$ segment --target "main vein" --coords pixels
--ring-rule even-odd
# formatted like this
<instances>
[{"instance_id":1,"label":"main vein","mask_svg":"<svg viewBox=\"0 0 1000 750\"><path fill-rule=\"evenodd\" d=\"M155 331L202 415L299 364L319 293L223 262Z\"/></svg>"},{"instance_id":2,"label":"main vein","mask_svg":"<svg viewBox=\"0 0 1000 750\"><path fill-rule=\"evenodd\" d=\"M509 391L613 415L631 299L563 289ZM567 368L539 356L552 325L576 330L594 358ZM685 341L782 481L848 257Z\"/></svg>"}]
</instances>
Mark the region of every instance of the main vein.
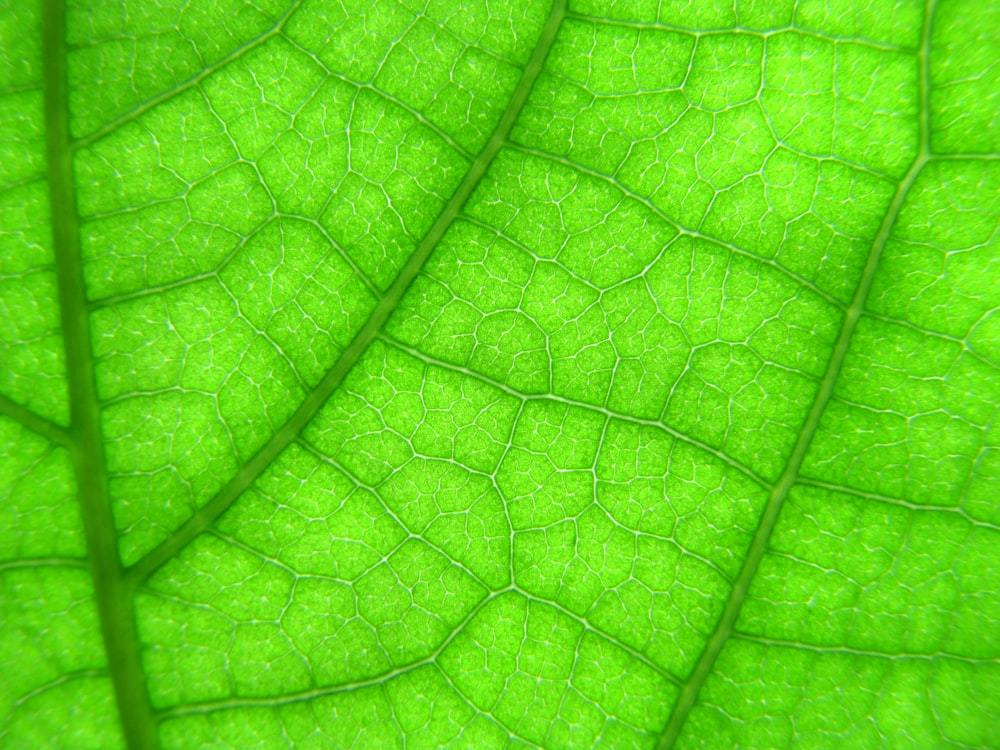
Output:
<instances>
[{"instance_id":1,"label":"main vein","mask_svg":"<svg viewBox=\"0 0 1000 750\"><path fill-rule=\"evenodd\" d=\"M141 582L205 529L235 501L299 434L337 388L380 330L446 231L454 221L505 142L531 91L551 48L566 11L566 0L555 0L539 39L507 106L485 147L473 162L453 195L365 323L318 385L305 399L293 415L272 437L205 506L200 509L168 539L131 567L127 573L129 582L135 584Z\"/></svg>"},{"instance_id":2,"label":"main vein","mask_svg":"<svg viewBox=\"0 0 1000 750\"><path fill-rule=\"evenodd\" d=\"M862 315L885 246L907 196L923 167L931 157L929 145L929 52L933 12L936 0L926 0L924 28L918 53L920 142L917 155L898 186L873 241L857 287L847 310L828 365L798 439L782 474L771 492L741 571L730 593L717 626L683 688L658 745L658 750L672 749L719 655L732 633L751 584L767 548L781 510L791 488L797 481L801 467L838 380L853 334Z\"/></svg>"},{"instance_id":3,"label":"main vein","mask_svg":"<svg viewBox=\"0 0 1000 750\"><path fill-rule=\"evenodd\" d=\"M129 594L125 584L117 549L117 536L108 495L102 436L91 349L80 249L70 142L66 60L64 0L43 0L43 66L47 169L51 214L52 234L61 321L63 333L70 408L69 446L72 456L96 602L109 671L126 743L131 750L151 750L158 745L140 661L138 642Z\"/></svg>"}]
</instances>

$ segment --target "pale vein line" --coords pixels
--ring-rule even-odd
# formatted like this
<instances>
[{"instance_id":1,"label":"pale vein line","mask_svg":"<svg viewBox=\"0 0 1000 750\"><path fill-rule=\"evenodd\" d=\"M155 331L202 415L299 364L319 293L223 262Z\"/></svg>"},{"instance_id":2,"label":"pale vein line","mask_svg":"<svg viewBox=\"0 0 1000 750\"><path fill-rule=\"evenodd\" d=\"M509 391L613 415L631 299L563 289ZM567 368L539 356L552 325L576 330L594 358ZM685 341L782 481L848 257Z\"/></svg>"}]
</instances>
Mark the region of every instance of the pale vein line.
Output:
<instances>
[{"instance_id":1,"label":"pale vein line","mask_svg":"<svg viewBox=\"0 0 1000 750\"><path fill-rule=\"evenodd\" d=\"M917 53L913 48L865 37L850 37L823 33L791 24L780 27L760 30L740 25L706 30L659 22L636 22L573 12L567 18L596 25L631 29L639 31L647 30L671 32L695 38L738 35L756 37L766 40L771 37L789 33L833 44L843 43L854 44L876 50L912 54Z\"/></svg>"},{"instance_id":2,"label":"pale vein line","mask_svg":"<svg viewBox=\"0 0 1000 750\"><path fill-rule=\"evenodd\" d=\"M967 657L944 652L920 653L899 653L895 654L870 650L836 646L823 646L794 641L786 641L778 639L774 639L733 631L732 638L757 643L771 647L776 647L813 652L819 654L839 654L897 661L954 661L978 665L991 664L1000 664L1000 659Z\"/></svg>"},{"instance_id":3,"label":"pale vein line","mask_svg":"<svg viewBox=\"0 0 1000 750\"><path fill-rule=\"evenodd\" d=\"M508 737L529 748L536 750L549 750L542 745L539 745L519 734L491 712L495 710L498 699L489 710L482 710L466 696L453 681L452 677L435 663L434 667L443 679L460 700L472 709L476 714L486 717L495 724L503 731L507 733ZM407 735L404 734L403 739L405 748Z\"/></svg>"},{"instance_id":4,"label":"pale vein line","mask_svg":"<svg viewBox=\"0 0 1000 750\"><path fill-rule=\"evenodd\" d=\"M634 200L675 229L681 235L704 241L729 250L734 253L770 267L784 276L816 294L838 309L843 309L843 303L805 277L787 268L774 260L751 252L731 243L685 226L667 214L648 199L625 186L617 178L588 167L578 162L536 148L516 143L510 147L523 154L554 163L560 164L574 171L582 173L604 182L628 197Z\"/></svg>"},{"instance_id":5,"label":"pale vein line","mask_svg":"<svg viewBox=\"0 0 1000 750\"><path fill-rule=\"evenodd\" d=\"M720 653L733 632L738 617L778 519L781 508L792 486L797 480L803 462L838 379L854 332L861 317L885 246L909 191L929 158L929 82L928 61L933 11L936 0L926 0L925 20L918 57L920 73L920 146L918 154L899 185L873 242L857 288L845 315L843 324L826 371L805 423L784 471L771 493L744 564L730 594L718 624L681 693L658 745L659 750L670 750L674 745Z\"/></svg>"},{"instance_id":6,"label":"pale vein line","mask_svg":"<svg viewBox=\"0 0 1000 750\"><path fill-rule=\"evenodd\" d=\"M575 400L552 393L536 394L524 394L499 381L494 380L467 367L446 362L426 354L385 334L380 334L376 337L388 345L400 350L428 364L466 376L493 387L524 402L531 401L550 401L599 413L608 418L662 430L676 439L713 456L746 476L761 487L771 489L774 485L726 454L657 420L646 419L616 412L605 407Z\"/></svg>"},{"instance_id":7,"label":"pale vein line","mask_svg":"<svg viewBox=\"0 0 1000 750\"><path fill-rule=\"evenodd\" d=\"M438 554L450 564L456 567L486 591L494 591L493 587L488 583L477 573L460 561L452 558L444 549L424 536L422 532L414 531L411 526L403 521L384 498L380 485L373 485L363 481L350 470L337 460L325 454L305 439L300 439L295 442L316 458L334 468L348 479L358 489L365 490L374 496L385 512L400 529L406 532L406 538L397 548L401 548L406 541L414 540L425 545ZM395 551L384 557L386 562Z\"/></svg>"},{"instance_id":8,"label":"pale vein line","mask_svg":"<svg viewBox=\"0 0 1000 750\"><path fill-rule=\"evenodd\" d=\"M12 702L11 708L18 708L26 703L43 694L64 684L77 680L99 677L107 677L106 671L102 669L86 669L78 671L69 672L59 676L39 686Z\"/></svg>"},{"instance_id":9,"label":"pale vein line","mask_svg":"<svg viewBox=\"0 0 1000 750\"><path fill-rule=\"evenodd\" d=\"M206 528L234 502L299 434L337 388L377 334L462 208L504 144L531 91L555 38L565 13L566 0L556 0L533 53L507 107L485 147L471 166L454 194L363 326L319 384L305 399L292 416L272 437L264 447L204 506L200 509L169 538L127 570L129 583L138 584Z\"/></svg>"},{"instance_id":10,"label":"pale vein line","mask_svg":"<svg viewBox=\"0 0 1000 750\"><path fill-rule=\"evenodd\" d=\"M366 83L359 82L333 70L316 55L301 45L293 39L288 39L289 44L303 54L309 57L327 76L350 86L358 91L367 90L382 100L391 104L406 112L432 131L458 153L471 162L475 156L457 142L454 138L439 126L429 120L418 110L379 87L370 82Z\"/></svg>"},{"instance_id":11,"label":"pale vein line","mask_svg":"<svg viewBox=\"0 0 1000 750\"><path fill-rule=\"evenodd\" d=\"M940 512L958 516L973 526L984 528L1000 532L1000 525L976 519L960 507L914 503L906 500L887 496L833 483L813 479L806 477L801 477L796 481L799 485L812 487L832 492L864 499L879 503L901 507L914 511L927 513Z\"/></svg>"},{"instance_id":12,"label":"pale vein line","mask_svg":"<svg viewBox=\"0 0 1000 750\"><path fill-rule=\"evenodd\" d=\"M161 710L159 714L162 719L195 714L203 714L243 707L274 707L305 702L333 695L352 692L368 687L385 684L395 678L436 662L441 654L465 629L472 620L490 603L507 594L515 593L512 585L503 589L490 593L477 603L442 643L429 654L406 665L394 668L378 675L329 686L275 696L258 698L252 697L240 697L180 705Z\"/></svg>"},{"instance_id":13,"label":"pale vein line","mask_svg":"<svg viewBox=\"0 0 1000 750\"><path fill-rule=\"evenodd\" d=\"M67 429L48 420L36 414L30 410L0 394L0 414L8 416L23 426L54 443L66 447L70 445L70 437Z\"/></svg>"},{"instance_id":14,"label":"pale vein line","mask_svg":"<svg viewBox=\"0 0 1000 750\"><path fill-rule=\"evenodd\" d=\"M70 145L68 87L65 38L65 3L61 0L43 0L42 40L47 167L53 246L69 395L71 452L103 643L125 742L131 750L155 750L158 742L139 654L139 643L129 594L124 585L117 543L117 533L109 499L100 412L98 403L80 248L72 152Z\"/></svg>"},{"instance_id":15,"label":"pale vein line","mask_svg":"<svg viewBox=\"0 0 1000 750\"><path fill-rule=\"evenodd\" d=\"M926 337L935 338L955 344L961 347L963 352L983 364L996 369L1000 369L1000 364L993 361L988 357L976 351L965 339L942 332L923 327L905 319L897 318L887 315L866 311L866 317L896 326L902 327L920 334Z\"/></svg>"},{"instance_id":16,"label":"pale vein line","mask_svg":"<svg viewBox=\"0 0 1000 750\"><path fill-rule=\"evenodd\" d=\"M537 596L523 589L517 584L514 576L511 577L511 582L499 589L494 589L485 581L459 561L452 560L445 550L425 537L422 532L415 532L391 510L382 495L380 486L372 485L364 482L336 460L327 456L314 446L302 439L296 442L318 459L333 467L346 476L358 488L366 490L375 496L386 511L401 528L407 532L407 541L412 539L425 544L457 567L487 591L499 593L504 591L513 590L526 599L554 608L589 632L611 643L637 659L675 685L680 685L680 680L667 670L636 649L623 642L616 636L606 632L594 625L584 616L576 614L558 602ZM261 553L253 548L244 547L258 557L262 557ZM513 545L510 552L513 561ZM392 552L384 558L392 557Z\"/></svg>"}]
</instances>

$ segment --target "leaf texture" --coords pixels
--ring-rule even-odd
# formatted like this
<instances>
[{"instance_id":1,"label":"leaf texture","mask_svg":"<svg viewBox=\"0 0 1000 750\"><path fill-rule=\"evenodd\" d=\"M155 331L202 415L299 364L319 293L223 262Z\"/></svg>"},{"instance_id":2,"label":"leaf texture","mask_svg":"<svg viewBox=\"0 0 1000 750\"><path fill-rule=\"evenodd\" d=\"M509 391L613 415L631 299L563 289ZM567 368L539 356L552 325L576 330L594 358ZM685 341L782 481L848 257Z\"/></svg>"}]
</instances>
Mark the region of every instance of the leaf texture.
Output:
<instances>
[{"instance_id":1,"label":"leaf texture","mask_svg":"<svg viewBox=\"0 0 1000 750\"><path fill-rule=\"evenodd\" d=\"M802 0L711 2L261 0L187 4L5 1L0 11L0 315L0 747L9 748L826 748L1000 748L1000 286L1000 5L959 0Z\"/></svg>"}]
</instances>

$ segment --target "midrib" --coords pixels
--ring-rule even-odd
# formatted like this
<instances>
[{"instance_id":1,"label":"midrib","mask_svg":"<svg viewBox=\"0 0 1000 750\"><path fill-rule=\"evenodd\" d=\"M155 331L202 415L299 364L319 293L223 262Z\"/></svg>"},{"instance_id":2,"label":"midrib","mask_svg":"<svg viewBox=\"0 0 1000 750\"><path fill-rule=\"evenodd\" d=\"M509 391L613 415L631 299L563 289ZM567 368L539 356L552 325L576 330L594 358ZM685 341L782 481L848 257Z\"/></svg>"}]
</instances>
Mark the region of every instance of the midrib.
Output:
<instances>
[{"instance_id":1,"label":"midrib","mask_svg":"<svg viewBox=\"0 0 1000 750\"><path fill-rule=\"evenodd\" d=\"M101 631L118 712L127 746L133 750L153 750L158 744L141 665L130 595L126 589L117 550L117 536L108 495L99 406L96 391L80 252L75 188L70 143L65 37L65 9L63 0L43 0L42 42L47 169L58 296L65 351L70 413L69 439Z\"/></svg>"},{"instance_id":2,"label":"midrib","mask_svg":"<svg viewBox=\"0 0 1000 750\"><path fill-rule=\"evenodd\" d=\"M924 25L918 55L919 117L920 136L918 153L897 188L873 241L857 287L847 310L829 362L806 419L786 466L769 497L743 566L727 600L718 624L682 690L658 746L658 750L672 750L705 682L710 674L718 657L733 631L750 586L765 553L787 495L798 478L801 467L838 380L852 338L863 312L885 246L908 194L923 167L930 158L929 139L929 55L933 13L936 0L926 0Z\"/></svg>"}]
</instances>

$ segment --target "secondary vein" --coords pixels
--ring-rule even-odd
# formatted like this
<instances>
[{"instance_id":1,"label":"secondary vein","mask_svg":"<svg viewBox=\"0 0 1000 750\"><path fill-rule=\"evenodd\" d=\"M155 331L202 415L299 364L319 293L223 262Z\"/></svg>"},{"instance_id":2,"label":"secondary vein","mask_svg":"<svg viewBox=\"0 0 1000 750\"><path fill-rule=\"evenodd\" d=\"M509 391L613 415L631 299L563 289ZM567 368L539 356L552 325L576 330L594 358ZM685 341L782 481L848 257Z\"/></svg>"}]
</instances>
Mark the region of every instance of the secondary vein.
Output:
<instances>
[{"instance_id":1,"label":"secondary vein","mask_svg":"<svg viewBox=\"0 0 1000 750\"><path fill-rule=\"evenodd\" d=\"M46 419L36 414L30 410L0 394L0 413L11 418L30 430L61 446L69 446L69 434L65 428Z\"/></svg>"},{"instance_id":2,"label":"secondary vein","mask_svg":"<svg viewBox=\"0 0 1000 750\"><path fill-rule=\"evenodd\" d=\"M64 0L43 0L43 66L47 169L53 246L66 365L70 413L69 439L101 631L118 712L127 746L132 750L154 750L158 743L139 655L139 647L130 597L124 583L117 547L117 535L109 499L105 463L80 250L75 188L70 142L66 60Z\"/></svg>"},{"instance_id":3,"label":"secondary vein","mask_svg":"<svg viewBox=\"0 0 1000 750\"><path fill-rule=\"evenodd\" d=\"M797 481L801 467L838 380L853 334L862 315L885 246L909 192L924 166L931 157L929 146L929 70L928 62L933 12L936 0L926 0L925 19L918 56L920 100L920 145L915 159L899 184L872 244L856 290L848 307L828 365L802 429L784 470L769 497L743 566L731 591L719 621L692 673L682 690L658 745L658 750L672 749L720 653L734 631L735 625L790 489Z\"/></svg>"},{"instance_id":4,"label":"secondary vein","mask_svg":"<svg viewBox=\"0 0 1000 750\"><path fill-rule=\"evenodd\" d=\"M486 145L472 164L455 192L361 329L317 386L305 399L293 415L272 437L205 506L200 509L168 539L128 569L127 576L130 584L138 584L168 560L219 517L257 478L298 435L334 392L380 330L428 259L431 253L460 212L501 148L507 141L511 129L524 106L552 46L566 11L566 0L555 0L539 39L505 110Z\"/></svg>"}]
</instances>

